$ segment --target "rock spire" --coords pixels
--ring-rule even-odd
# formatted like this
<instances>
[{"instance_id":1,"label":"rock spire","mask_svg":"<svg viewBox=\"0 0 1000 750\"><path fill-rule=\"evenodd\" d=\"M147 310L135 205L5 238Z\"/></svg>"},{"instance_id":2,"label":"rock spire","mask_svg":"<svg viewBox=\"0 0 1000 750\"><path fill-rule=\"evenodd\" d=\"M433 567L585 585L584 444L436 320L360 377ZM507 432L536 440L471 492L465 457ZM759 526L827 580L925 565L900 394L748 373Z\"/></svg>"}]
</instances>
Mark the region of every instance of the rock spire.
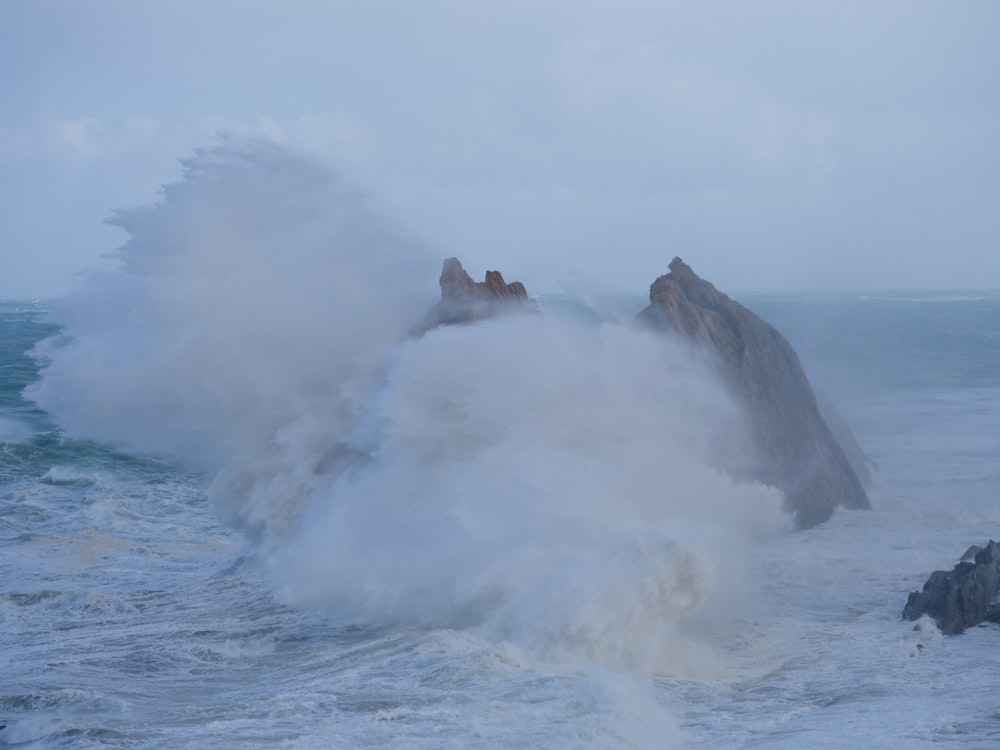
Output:
<instances>
[{"instance_id":1,"label":"rock spire","mask_svg":"<svg viewBox=\"0 0 1000 750\"><path fill-rule=\"evenodd\" d=\"M849 462L818 410L816 398L793 348L775 328L695 274L679 257L669 264L670 272L654 281L650 289L650 304L637 317L654 328L672 331L710 353L727 385L742 409L751 440L751 464L744 468L745 478L781 489L799 527L810 527L828 519L836 507L870 509L868 498Z\"/></svg>"}]
</instances>

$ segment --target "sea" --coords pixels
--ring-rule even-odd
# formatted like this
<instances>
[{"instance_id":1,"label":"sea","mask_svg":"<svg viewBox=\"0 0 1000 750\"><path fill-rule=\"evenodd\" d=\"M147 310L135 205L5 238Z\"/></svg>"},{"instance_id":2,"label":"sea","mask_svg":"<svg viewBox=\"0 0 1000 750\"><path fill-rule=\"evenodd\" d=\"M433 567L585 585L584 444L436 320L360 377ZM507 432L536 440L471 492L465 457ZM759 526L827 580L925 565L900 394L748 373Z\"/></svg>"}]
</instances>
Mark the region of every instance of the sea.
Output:
<instances>
[{"instance_id":1,"label":"sea","mask_svg":"<svg viewBox=\"0 0 1000 750\"><path fill-rule=\"evenodd\" d=\"M778 490L738 483L718 468L745 449L736 408L704 358L681 343L633 325L645 295L555 294L537 298L541 314L515 315L409 335L433 300L441 257L325 167L274 146L250 144L199 151L156 205L115 216L129 236L114 266L82 280L79 290L58 300L0 302L0 746L188 748L1000 748L1000 627L987 624L947 638L928 620L902 621L905 599L936 569L950 569L970 545L1000 538L1000 292L734 294L737 299L780 330L795 347L817 392L838 408L869 462L871 511L838 511L820 527L796 531Z\"/></svg>"}]
</instances>

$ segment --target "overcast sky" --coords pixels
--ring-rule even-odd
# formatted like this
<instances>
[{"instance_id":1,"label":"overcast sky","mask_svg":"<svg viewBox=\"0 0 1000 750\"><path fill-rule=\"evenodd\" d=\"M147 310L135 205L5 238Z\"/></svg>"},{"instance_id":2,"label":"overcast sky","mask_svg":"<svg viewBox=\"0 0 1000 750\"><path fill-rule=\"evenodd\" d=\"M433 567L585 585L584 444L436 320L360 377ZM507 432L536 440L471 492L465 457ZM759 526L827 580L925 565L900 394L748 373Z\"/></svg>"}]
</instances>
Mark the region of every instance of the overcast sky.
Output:
<instances>
[{"instance_id":1,"label":"overcast sky","mask_svg":"<svg viewBox=\"0 0 1000 750\"><path fill-rule=\"evenodd\" d=\"M330 163L367 191L375 204L480 277L488 266L525 282L530 292L552 292L573 275L600 280L611 290L643 292L677 254L723 290L1000 288L1000 3L993 0L811 0L720 2L537 0L306 1L206 0L2 0L0 9L0 297L43 297L61 293L125 239L123 231L103 224L113 210L156 202L159 187L180 177L179 159L223 132L274 139Z\"/></svg>"}]
</instances>

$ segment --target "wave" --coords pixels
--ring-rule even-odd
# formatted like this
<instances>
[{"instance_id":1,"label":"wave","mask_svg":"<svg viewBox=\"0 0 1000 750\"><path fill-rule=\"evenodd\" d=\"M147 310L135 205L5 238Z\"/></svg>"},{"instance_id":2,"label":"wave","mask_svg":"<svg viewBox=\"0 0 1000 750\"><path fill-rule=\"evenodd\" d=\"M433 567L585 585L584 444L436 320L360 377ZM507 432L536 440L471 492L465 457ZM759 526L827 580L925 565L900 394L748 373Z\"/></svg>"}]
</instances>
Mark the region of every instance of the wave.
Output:
<instances>
[{"instance_id":1,"label":"wave","mask_svg":"<svg viewBox=\"0 0 1000 750\"><path fill-rule=\"evenodd\" d=\"M94 485L113 486L113 479L105 472L82 466L71 464L60 464L51 467L42 477L42 481L55 485L76 486Z\"/></svg>"},{"instance_id":2,"label":"wave","mask_svg":"<svg viewBox=\"0 0 1000 750\"><path fill-rule=\"evenodd\" d=\"M7 443L22 443L27 441L35 434L35 430L29 425L18 420L0 417L0 444Z\"/></svg>"},{"instance_id":3,"label":"wave","mask_svg":"<svg viewBox=\"0 0 1000 750\"><path fill-rule=\"evenodd\" d=\"M44 374L28 393L72 435L94 438L131 450L180 458L213 475L209 495L224 519L249 534L281 600L293 606L331 608L349 621L473 628L549 656L568 655L636 672L697 674L711 668L693 633L710 631L740 592L739 560L744 547L788 527L777 491L734 483L720 469L740 460L745 444L736 409L709 368L681 343L619 323L558 316L515 316L408 337L407 332L433 301L437 257L402 228L378 214L333 172L275 145L227 143L186 160L184 181L166 188L162 203L114 218L132 237L119 251L120 270L90 278L81 292L52 306L65 334L36 348Z\"/></svg>"}]
</instances>

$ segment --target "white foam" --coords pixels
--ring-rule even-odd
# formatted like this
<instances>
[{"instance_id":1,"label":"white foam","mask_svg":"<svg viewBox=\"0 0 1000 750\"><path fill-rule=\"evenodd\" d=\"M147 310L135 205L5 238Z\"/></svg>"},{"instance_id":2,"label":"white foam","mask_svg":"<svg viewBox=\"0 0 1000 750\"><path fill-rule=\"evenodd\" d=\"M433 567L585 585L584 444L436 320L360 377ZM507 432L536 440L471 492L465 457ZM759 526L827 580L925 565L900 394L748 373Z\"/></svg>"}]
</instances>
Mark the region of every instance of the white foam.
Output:
<instances>
[{"instance_id":1,"label":"white foam","mask_svg":"<svg viewBox=\"0 0 1000 750\"><path fill-rule=\"evenodd\" d=\"M115 482L114 478L106 472L89 467L72 464L60 464L51 467L42 477L45 481L58 485L86 485L97 484L111 487Z\"/></svg>"},{"instance_id":2,"label":"white foam","mask_svg":"<svg viewBox=\"0 0 1000 750\"><path fill-rule=\"evenodd\" d=\"M278 430L309 429L311 424L332 430L350 418L357 396L354 383L380 367L383 352L402 337L432 298L437 264L405 232L366 208L365 201L328 169L274 146L229 144L187 160L185 181L165 188L163 202L151 208L122 213L114 220L132 235L119 252L122 270L91 277L78 295L54 305L54 316L65 325L66 338L42 343L36 350L44 365L43 379L29 389L29 396L57 418L68 435L93 438L135 450L180 456L215 471L248 443L282 442Z\"/></svg>"},{"instance_id":3,"label":"white foam","mask_svg":"<svg viewBox=\"0 0 1000 750\"><path fill-rule=\"evenodd\" d=\"M335 608L354 620L474 626L550 657L562 654L641 672L698 671L679 644L684 624L709 612L721 582L738 592L737 576L715 572L739 557L741 546L786 525L776 491L735 485L719 469L740 461L744 443L734 407L711 372L691 351L668 339L622 324L584 325L543 316L519 316L437 331L408 342L405 334L433 301L436 264L418 242L373 213L329 171L274 146L251 145L205 151L186 163L185 181L165 188L162 204L116 218L132 237L121 250L122 271L91 279L83 294L58 308L68 338L39 347L45 371L30 393L69 433L187 459L216 473L210 495L228 520L261 539L262 553L287 603Z\"/></svg>"},{"instance_id":4,"label":"white foam","mask_svg":"<svg viewBox=\"0 0 1000 750\"><path fill-rule=\"evenodd\" d=\"M361 620L481 626L498 638L508 638L546 655L570 655L637 672L698 670L698 665L684 663L678 624L700 613L719 587L715 568L730 561L749 540L773 534L787 525L776 491L736 485L716 468L726 454L740 451L735 409L706 367L678 343L621 324L589 328L564 321L522 316L436 331L397 350L383 386L372 397L353 439L373 456L368 464L330 479L308 511L300 533L269 547L269 560L286 602L337 607Z\"/></svg>"}]
</instances>

